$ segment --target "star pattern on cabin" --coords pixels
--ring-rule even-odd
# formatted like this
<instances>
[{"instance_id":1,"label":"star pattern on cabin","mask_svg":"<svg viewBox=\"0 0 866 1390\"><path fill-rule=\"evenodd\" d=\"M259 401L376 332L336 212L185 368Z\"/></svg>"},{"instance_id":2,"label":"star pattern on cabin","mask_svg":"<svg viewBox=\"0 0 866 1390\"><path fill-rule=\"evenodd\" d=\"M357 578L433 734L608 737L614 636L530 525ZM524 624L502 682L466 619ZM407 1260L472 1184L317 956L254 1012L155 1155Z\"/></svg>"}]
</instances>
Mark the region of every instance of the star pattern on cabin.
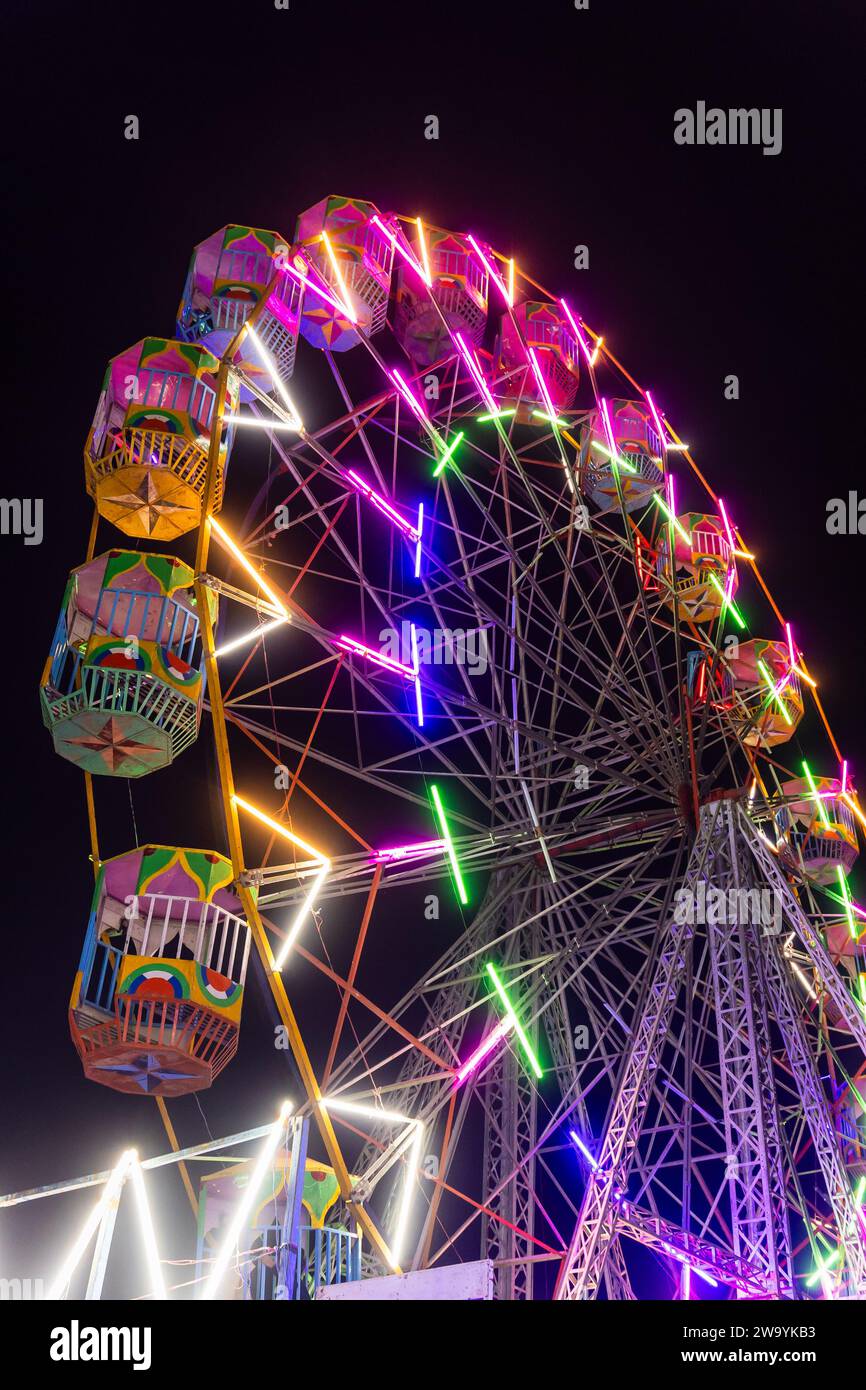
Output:
<instances>
[{"instance_id":1,"label":"star pattern on cabin","mask_svg":"<svg viewBox=\"0 0 866 1390\"><path fill-rule=\"evenodd\" d=\"M167 1066L159 1055L145 1052L136 1057L130 1063L97 1064L92 1068L96 1071L111 1073L131 1079L144 1093L151 1093L160 1089L163 1084L184 1079L195 1079L197 1073L186 1073Z\"/></svg>"},{"instance_id":2,"label":"star pattern on cabin","mask_svg":"<svg viewBox=\"0 0 866 1390\"><path fill-rule=\"evenodd\" d=\"M127 492L114 494L104 499L137 523L143 534L151 535L159 522L167 519L177 521L193 513L193 507L172 501L164 492L155 478L148 472L137 487Z\"/></svg>"},{"instance_id":3,"label":"star pattern on cabin","mask_svg":"<svg viewBox=\"0 0 866 1390\"><path fill-rule=\"evenodd\" d=\"M103 726L92 733L76 737L66 738L65 743L70 747L80 747L83 751L93 753L100 757L108 770L113 773L118 771L129 759L140 758L148 759L152 755L162 754L163 750L160 746L143 743L128 735L123 723L112 716L108 718Z\"/></svg>"}]
</instances>

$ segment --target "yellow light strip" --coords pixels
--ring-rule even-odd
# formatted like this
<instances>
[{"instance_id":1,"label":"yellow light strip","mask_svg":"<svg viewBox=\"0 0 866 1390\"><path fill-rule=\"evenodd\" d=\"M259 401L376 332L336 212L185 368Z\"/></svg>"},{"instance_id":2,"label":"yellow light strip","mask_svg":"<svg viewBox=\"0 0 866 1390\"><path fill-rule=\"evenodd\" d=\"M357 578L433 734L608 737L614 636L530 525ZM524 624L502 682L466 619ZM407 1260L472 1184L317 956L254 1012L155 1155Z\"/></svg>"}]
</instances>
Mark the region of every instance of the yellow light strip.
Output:
<instances>
[{"instance_id":1,"label":"yellow light strip","mask_svg":"<svg viewBox=\"0 0 866 1390\"><path fill-rule=\"evenodd\" d=\"M285 606L275 593L266 583L248 558L220 523L212 515L207 518L209 523L223 544L248 573L266 596L277 611L283 614L286 622L291 622L291 615Z\"/></svg>"},{"instance_id":2,"label":"yellow light strip","mask_svg":"<svg viewBox=\"0 0 866 1390\"><path fill-rule=\"evenodd\" d=\"M275 820L241 797L234 795L232 801L283 838L302 850L317 862L318 868L311 886L299 908L285 937L275 960L275 970L280 971L308 913L312 911L319 892L331 868L331 861L282 824Z\"/></svg>"}]
</instances>

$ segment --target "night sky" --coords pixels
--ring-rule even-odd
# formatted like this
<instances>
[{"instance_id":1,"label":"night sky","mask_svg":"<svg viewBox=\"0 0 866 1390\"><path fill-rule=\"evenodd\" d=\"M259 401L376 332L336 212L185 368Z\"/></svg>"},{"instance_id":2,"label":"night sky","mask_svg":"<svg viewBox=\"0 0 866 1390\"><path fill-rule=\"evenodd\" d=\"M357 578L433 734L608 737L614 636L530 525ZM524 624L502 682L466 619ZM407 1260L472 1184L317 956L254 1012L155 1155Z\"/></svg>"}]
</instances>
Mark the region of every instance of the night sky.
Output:
<instances>
[{"instance_id":1,"label":"night sky","mask_svg":"<svg viewBox=\"0 0 866 1390\"><path fill-rule=\"evenodd\" d=\"M69 570L83 560L91 516L80 457L107 358L147 334L170 335L192 245L230 220L293 233L297 213L332 191L482 235L550 289L566 294L641 384L651 386L712 484L722 492L805 653L840 745L866 788L862 584L866 538L827 535L826 502L854 490L866 497L860 428L863 303L857 90L862 90L863 9L853 1L630 4L593 0L585 13L566 0L509 8L484 1L390 6L292 0L288 12L257 0L223 10L217 4L7 4L12 67L23 79L4 116L13 165L5 180L7 394L4 412L3 495L44 497L43 545L0 536L5 628L5 940L0 1187L5 1192L104 1168L128 1144L149 1155L167 1147L155 1105L87 1083L67 1032L67 1004L87 920L92 879L81 773L55 756L40 717L37 687ZM248 990L239 1056L200 1104L214 1137L264 1122L281 1096L300 1092L289 1063L270 1046L271 1005L257 979ZM140 842L224 844L207 719L197 749L133 794ZM772 158L753 147L683 148L673 142L675 109L697 103L783 108L783 152ZM22 1209L0 1222L0 1274L45 1275L90 1199L63 1198ZM131 847L134 833L126 785L97 786L104 855ZM193 1226L176 1171L160 1177L157 1201L177 1215L168 1240L177 1256L192 1250ZM183 1144L205 1140L208 1131L194 1096L169 1105ZM834 772L813 720L818 770ZM126 115L140 117L140 140L123 139ZM589 246L590 269L573 269L575 245ZM740 400L724 399L724 377L739 376ZM424 139L426 115L439 116L440 139ZM376 997L389 1001L386 962Z\"/></svg>"}]
</instances>

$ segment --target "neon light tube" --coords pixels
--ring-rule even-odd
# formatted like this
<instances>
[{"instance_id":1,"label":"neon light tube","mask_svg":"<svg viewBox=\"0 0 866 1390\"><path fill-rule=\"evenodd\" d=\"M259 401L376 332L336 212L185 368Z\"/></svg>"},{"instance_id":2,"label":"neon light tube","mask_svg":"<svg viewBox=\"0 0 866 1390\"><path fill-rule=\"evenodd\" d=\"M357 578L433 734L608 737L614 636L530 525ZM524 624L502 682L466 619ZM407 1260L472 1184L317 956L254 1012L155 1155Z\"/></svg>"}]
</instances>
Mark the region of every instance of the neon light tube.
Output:
<instances>
[{"instance_id":1,"label":"neon light tube","mask_svg":"<svg viewBox=\"0 0 866 1390\"><path fill-rule=\"evenodd\" d=\"M720 496L717 500L720 510L731 550L734 551L736 546L735 537L727 513L723 500Z\"/></svg>"},{"instance_id":2,"label":"neon light tube","mask_svg":"<svg viewBox=\"0 0 866 1390\"><path fill-rule=\"evenodd\" d=\"M357 316L351 305L351 297L341 271L327 231L323 229L321 233L321 239L324 244L336 279L340 290L340 294L344 304L346 316L352 324L357 324L358 320Z\"/></svg>"},{"instance_id":3,"label":"neon light tube","mask_svg":"<svg viewBox=\"0 0 866 1390\"><path fill-rule=\"evenodd\" d=\"M422 554L421 545L424 516L424 504L419 502L414 561L414 576L417 580L420 577Z\"/></svg>"},{"instance_id":4,"label":"neon light tube","mask_svg":"<svg viewBox=\"0 0 866 1390\"><path fill-rule=\"evenodd\" d=\"M665 430L658 411L650 391L646 390L644 393L647 403L649 404L660 442L663 451L667 451L668 443Z\"/></svg>"},{"instance_id":5,"label":"neon light tube","mask_svg":"<svg viewBox=\"0 0 866 1390\"><path fill-rule=\"evenodd\" d=\"M346 469L344 475L348 481L370 501L409 538L415 543L420 537L420 530L416 530L389 502L352 469Z\"/></svg>"},{"instance_id":6,"label":"neon light tube","mask_svg":"<svg viewBox=\"0 0 866 1390\"><path fill-rule=\"evenodd\" d=\"M542 419L554 425L562 427L566 426L568 422L560 418L535 409L533 409L531 413L533 417Z\"/></svg>"},{"instance_id":7,"label":"neon light tube","mask_svg":"<svg viewBox=\"0 0 866 1390\"><path fill-rule=\"evenodd\" d=\"M293 423L276 420L265 420L250 416L230 414L224 414L220 417L223 422L239 425L246 428L257 429L278 432L290 432L297 433L301 431L303 427L300 423Z\"/></svg>"},{"instance_id":8,"label":"neon light tube","mask_svg":"<svg viewBox=\"0 0 866 1390\"><path fill-rule=\"evenodd\" d=\"M658 492L653 491L652 496L656 503L660 506L667 516L670 521L678 531L690 548L692 544L691 536L684 529L676 516L670 507L661 497Z\"/></svg>"},{"instance_id":9,"label":"neon light tube","mask_svg":"<svg viewBox=\"0 0 866 1390\"><path fill-rule=\"evenodd\" d=\"M466 237L479 257L489 276L496 284L505 301L510 309L513 305L513 300L504 282L493 267L488 261L475 238L471 233Z\"/></svg>"},{"instance_id":10,"label":"neon light tube","mask_svg":"<svg viewBox=\"0 0 866 1390\"><path fill-rule=\"evenodd\" d=\"M267 1171L284 1131L286 1122L292 1107L287 1100L282 1106L278 1117L265 1139L253 1172L234 1211L226 1234L201 1295L202 1300L208 1301L214 1299L248 1216L259 1193Z\"/></svg>"},{"instance_id":11,"label":"neon light tube","mask_svg":"<svg viewBox=\"0 0 866 1390\"><path fill-rule=\"evenodd\" d=\"M386 227L377 215L370 219L382 232L390 242L392 246L412 268L419 276L428 288L432 288L432 278L425 266L421 265L390 228ZM416 220L420 227L420 218Z\"/></svg>"},{"instance_id":12,"label":"neon light tube","mask_svg":"<svg viewBox=\"0 0 866 1390\"><path fill-rule=\"evenodd\" d=\"M424 725L424 715L421 684L419 676L420 667L415 623L410 623L410 630L411 646L414 674L414 687L418 724L421 729Z\"/></svg>"},{"instance_id":13,"label":"neon light tube","mask_svg":"<svg viewBox=\"0 0 866 1390\"><path fill-rule=\"evenodd\" d=\"M591 365L591 355L590 351L575 317L567 303L563 298L560 303L566 315L586 358L587 362Z\"/></svg>"},{"instance_id":14,"label":"neon light tube","mask_svg":"<svg viewBox=\"0 0 866 1390\"><path fill-rule=\"evenodd\" d=\"M600 351L604 341L603 335L596 340L594 349L589 363L590 367L594 367L596 365Z\"/></svg>"},{"instance_id":15,"label":"neon light tube","mask_svg":"<svg viewBox=\"0 0 866 1390\"><path fill-rule=\"evenodd\" d=\"M770 689L770 698L776 700L785 719L789 727L792 723L786 706L779 693L782 686L790 677L790 671L778 687L774 682L770 673L763 660L759 659L757 664L764 678Z\"/></svg>"},{"instance_id":16,"label":"neon light tube","mask_svg":"<svg viewBox=\"0 0 866 1390\"><path fill-rule=\"evenodd\" d=\"M425 412L400 374L396 369L391 369L388 374L409 405L413 412L422 424L429 427L430 423Z\"/></svg>"},{"instance_id":17,"label":"neon light tube","mask_svg":"<svg viewBox=\"0 0 866 1390\"><path fill-rule=\"evenodd\" d=\"M839 881L846 912L850 935L855 941L859 939L859 936L854 919L847 881L841 865L836 865L836 870Z\"/></svg>"},{"instance_id":18,"label":"neon light tube","mask_svg":"<svg viewBox=\"0 0 866 1390\"><path fill-rule=\"evenodd\" d=\"M745 629L746 624L739 611L726 591L721 585L717 577L712 571L708 571L708 577L719 593L723 601L723 610L726 608L730 611L741 629Z\"/></svg>"},{"instance_id":19,"label":"neon light tube","mask_svg":"<svg viewBox=\"0 0 866 1390\"><path fill-rule=\"evenodd\" d=\"M310 856L318 865L312 885L301 904L288 930L275 959L274 972L281 970L308 912L312 912L316 898L331 868L331 861L304 841L292 831L237 795L232 795L232 802L246 811L270 829Z\"/></svg>"},{"instance_id":20,"label":"neon light tube","mask_svg":"<svg viewBox=\"0 0 866 1390\"><path fill-rule=\"evenodd\" d=\"M498 408L490 392L482 373L459 331L455 332L453 338L464 360L473 380L492 415L497 415Z\"/></svg>"},{"instance_id":21,"label":"neon light tube","mask_svg":"<svg viewBox=\"0 0 866 1390\"><path fill-rule=\"evenodd\" d=\"M447 848L446 841L442 839L435 839L399 846L380 849L374 852L374 859L380 862L394 861L415 856L413 855L431 853Z\"/></svg>"},{"instance_id":22,"label":"neon light tube","mask_svg":"<svg viewBox=\"0 0 866 1390\"><path fill-rule=\"evenodd\" d=\"M132 1150L124 1151L105 1184L102 1194L82 1226L77 1237L48 1292L47 1297L48 1301L57 1301L64 1297L68 1285L92 1237L103 1217L110 1202L114 1201L121 1191L132 1156Z\"/></svg>"},{"instance_id":23,"label":"neon light tube","mask_svg":"<svg viewBox=\"0 0 866 1390\"><path fill-rule=\"evenodd\" d=\"M208 519L210 525L215 531L225 546L235 558L247 571L277 611L283 614L286 622L291 622L291 615L275 593L265 582L244 553L237 545L218 521L211 515Z\"/></svg>"},{"instance_id":24,"label":"neon light tube","mask_svg":"<svg viewBox=\"0 0 866 1390\"><path fill-rule=\"evenodd\" d=\"M437 784L431 784L430 792L441 833L445 843L460 902L464 905L468 904L468 897L460 869L447 820Z\"/></svg>"},{"instance_id":25,"label":"neon light tube","mask_svg":"<svg viewBox=\"0 0 866 1390\"><path fill-rule=\"evenodd\" d=\"M635 474L638 470L626 460L620 456L611 452L611 450L596 440L591 440L590 447L598 450L618 468L623 468L628 472Z\"/></svg>"},{"instance_id":26,"label":"neon light tube","mask_svg":"<svg viewBox=\"0 0 866 1390\"><path fill-rule=\"evenodd\" d=\"M303 428L300 416L279 375L276 364L255 329L248 323L246 327L246 331L256 347L258 353L264 362L274 385L287 408L293 416L299 430Z\"/></svg>"},{"instance_id":27,"label":"neon light tube","mask_svg":"<svg viewBox=\"0 0 866 1390\"><path fill-rule=\"evenodd\" d=\"M164 1300L167 1296L159 1256L155 1232L149 1206L143 1174L137 1155L133 1154L129 1165L136 1197L141 1232L149 1270L153 1294L155 1298Z\"/></svg>"},{"instance_id":28,"label":"neon light tube","mask_svg":"<svg viewBox=\"0 0 866 1390\"><path fill-rule=\"evenodd\" d=\"M598 1163L586 1145L573 1129L570 1129L569 1135L575 1145L579 1150L593 1171L598 1171Z\"/></svg>"},{"instance_id":29,"label":"neon light tube","mask_svg":"<svg viewBox=\"0 0 866 1390\"><path fill-rule=\"evenodd\" d=\"M422 261L424 269L423 277L428 288L432 286L432 278L423 225L421 218L418 215L416 222Z\"/></svg>"},{"instance_id":30,"label":"neon light tube","mask_svg":"<svg viewBox=\"0 0 866 1390\"><path fill-rule=\"evenodd\" d=\"M531 345L527 349L535 378L549 413L552 418L556 415L551 398L542 374L535 349Z\"/></svg>"},{"instance_id":31,"label":"neon light tube","mask_svg":"<svg viewBox=\"0 0 866 1390\"><path fill-rule=\"evenodd\" d=\"M817 805L821 820L826 828L830 828L830 823L825 810L823 806L823 802L818 792L812 775L805 760L801 764L806 779Z\"/></svg>"},{"instance_id":32,"label":"neon light tube","mask_svg":"<svg viewBox=\"0 0 866 1390\"><path fill-rule=\"evenodd\" d=\"M439 477L446 465L452 458L455 450L464 437L464 431L458 431L454 438L440 458L435 468L432 477Z\"/></svg>"},{"instance_id":33,"label":"neon light tube","mask_svg":"<svg viewBox=\"0 0 866 1390\"><path fill-rule=\"evenodd\" d=\"M411 1117L337 1098L333 1099L323 1097L319 1103L327 1110L336 1110L387 1123L402 1123L414 1131L395 1231L391 1239L390 1255L394 1267L398 1266L411 1203L411 1199L419 1169L424 1128L422 1122Z\"/></svg>"},{"instance_id":34,"label":"neon light tube","mask_svg":"<svg viewBox=\"0 0 866 1390\"><path fill-rule=\"evenodd\" d=\"M354 321L350 310L330 293L326 282L317 270L302 257L307 273L301 275L293 268L287 265L282 268L305 289L308 289L322 299L350 322ZM314 277L316 283L311 283Z\"/></svg>"},{"instance_id":35,"label":"neon light tube","mask_svg":"<svg viewBox=\"0 0 866 1390\"><path fill-rule=\"evenodd\" d=\"M251 630L245 634L224 644L213 652L214 658L219 658L247 643L256 639L275 629L286 625L286 619L280 618Z\"/></svg>"},{"instance_id":36,"label":"neon light tube","mask_svg":"<svg viewBox=\"0 0 866 1390\"><path fill-rule=\"evenodd\" d=\"M460 1067L455 1075L455 1084L461 1084L466 1078L484 1059L502 1039L513 1026L511 1019L507 1017L498 1022L495 1028L489 1033L487 1037L471 1055Z\"/></svg>"},{"instance_id":37,"label":"neon light tube","mask_svg":"<svg viewBox=\"0 0 866 1390\"><path fill-rule=\"evenodd\" d=\"M842 798L862 824L866 831L866 817L860 808L849 793L847 792L841 794Z\"/></svg>"},{"instance_id":38,"label":"neon light tube","mask_svg":"<svg viewBox=\"0 0 866 1390\"><path fill-rule=\"evenodd\" d=\"M806 1279L806 1286L812 1287L835 1265L840 1258L841 1254L841 1250L837 1249L821 1262L815 1272Z\"/></svg>"},{"instance_id":39,"label":"neon light tube","mask_svg":"<svg viewBox=\"0 0 866 1390\"><path fill-rule=\"evenodd\" d=\"M415 679L417 674L413 669L362 644L355 639L344 634L334 643L357 655L362 656L380 665L387 670L411 680Z\"/></svg>"},{"instance_id":40,"label":"neon light tube","mask_svg":"<svg viewBox=\"0 0 866 1390\"><path fill-rule=\"evenodd\" d=\"M516 408L507 408L489 413L477 416L476 419L479 423L482 423L503 418L516 414Z\"/></svg>"},{"instance_id":41,"label":"neon light tube","mask_svg":"<svg viewBox=\"0 0 866 1390\"><path fill-rule=\"evenodd\" d=\"M526 1034L521 1025L514 1009L492 963L488 962L486 968L502 1003L507 1015L510 1019L533 1071L538 1079L543 1078L543 1072Z\"/></svg>"},{"instance_id":42,"label":"neon light tube","mask_svg":"<svg viewBox=\"0 0 866 1390\"><path fill-rule=\"evenodd\" d=\"M785 624L790 660L792 668L796 666L797 662L792 634L790 622L786 622Z\"/></svg>"}]
</instances>

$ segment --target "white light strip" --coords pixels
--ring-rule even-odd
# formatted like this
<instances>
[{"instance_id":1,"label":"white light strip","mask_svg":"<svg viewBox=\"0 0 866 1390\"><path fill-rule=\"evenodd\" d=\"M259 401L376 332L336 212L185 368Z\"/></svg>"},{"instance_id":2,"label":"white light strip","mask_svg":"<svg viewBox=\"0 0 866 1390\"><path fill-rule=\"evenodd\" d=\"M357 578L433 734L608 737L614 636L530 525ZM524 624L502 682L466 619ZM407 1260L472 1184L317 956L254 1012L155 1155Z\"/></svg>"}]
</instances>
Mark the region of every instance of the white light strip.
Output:
<instances>
[{"instance_id":1,"label":"white light strip","mask_svg":"<svg viewBox=\"0 0 866 1390\"><path fill-rule=\"evenodd\" d=\"M202 1300L214 1300L219 1287L248 1216L260 1189L266 1173L282 1136L292 1108L291 1102L285 1101L282 1106L278 1117L265 1140L254 1170L240 1200L235 1209L226 1235L212 1267L210 1276L201 1294Z\"/></svg>"},{"instance_id":2,"label":"white light strip","mask_svg":"<svg viewBox=\"0 0 866 1390\"><path fill-rule=\"evenodd\" d=\"M278 393L293 417L298 431L303 431L303 426L300 416L279 375L276 364L255 330L251 324L247 324L247 331L264 363Z\"/></svg>"},{"instance_id":3,"label":"white light strip","mask_svg":"<svg viewBox=\"0 0 866 1390\"><path fill-rule=\"evenodd\" d=\"M319 1104L327 1110L334 1110L388 1123L399 1123L408 1126L397 1142L401 1142L410 1127L415 1131L411 1146L399 1211L389 1252L393 1268L399 1267L400 1255L405 1237L412 1197L419 1168L424 1134L424 1125L418 1120L371 1106L361 1105L350 1100L322 1098Z\"/></svg>"},{"instance_id":4,"label":"white light strip","mask_svg":"<svg viewBox=\"0 0 866 1390\"><path fill-rule=\"evenodd\" d=\"M82 1227L77 1238L68 1254L47 1294L47 1301L56 1301L62 1299L65 1295L68 1284L98 1226L103 1218L110 1203L117 1198L126 1178L128 1168L132 1158L132 1150L124 1152L107 1181L101 1196Z\"/></svg>"},{"instance_id":5,"label":"white light strip","mask_svg":"<svg viewBox=\"0 0 866 1390\"><path fill-rule=\"evenodd\" d=\"M142 1237L149 1269L153 1294L155 1298L164 1300L167 1296L160 1261L155 1231L149 1206L143 1173L137 1155L133 1154L130 1164L130 1170L136 1197Z\"/></svg>"}]
</instances>

